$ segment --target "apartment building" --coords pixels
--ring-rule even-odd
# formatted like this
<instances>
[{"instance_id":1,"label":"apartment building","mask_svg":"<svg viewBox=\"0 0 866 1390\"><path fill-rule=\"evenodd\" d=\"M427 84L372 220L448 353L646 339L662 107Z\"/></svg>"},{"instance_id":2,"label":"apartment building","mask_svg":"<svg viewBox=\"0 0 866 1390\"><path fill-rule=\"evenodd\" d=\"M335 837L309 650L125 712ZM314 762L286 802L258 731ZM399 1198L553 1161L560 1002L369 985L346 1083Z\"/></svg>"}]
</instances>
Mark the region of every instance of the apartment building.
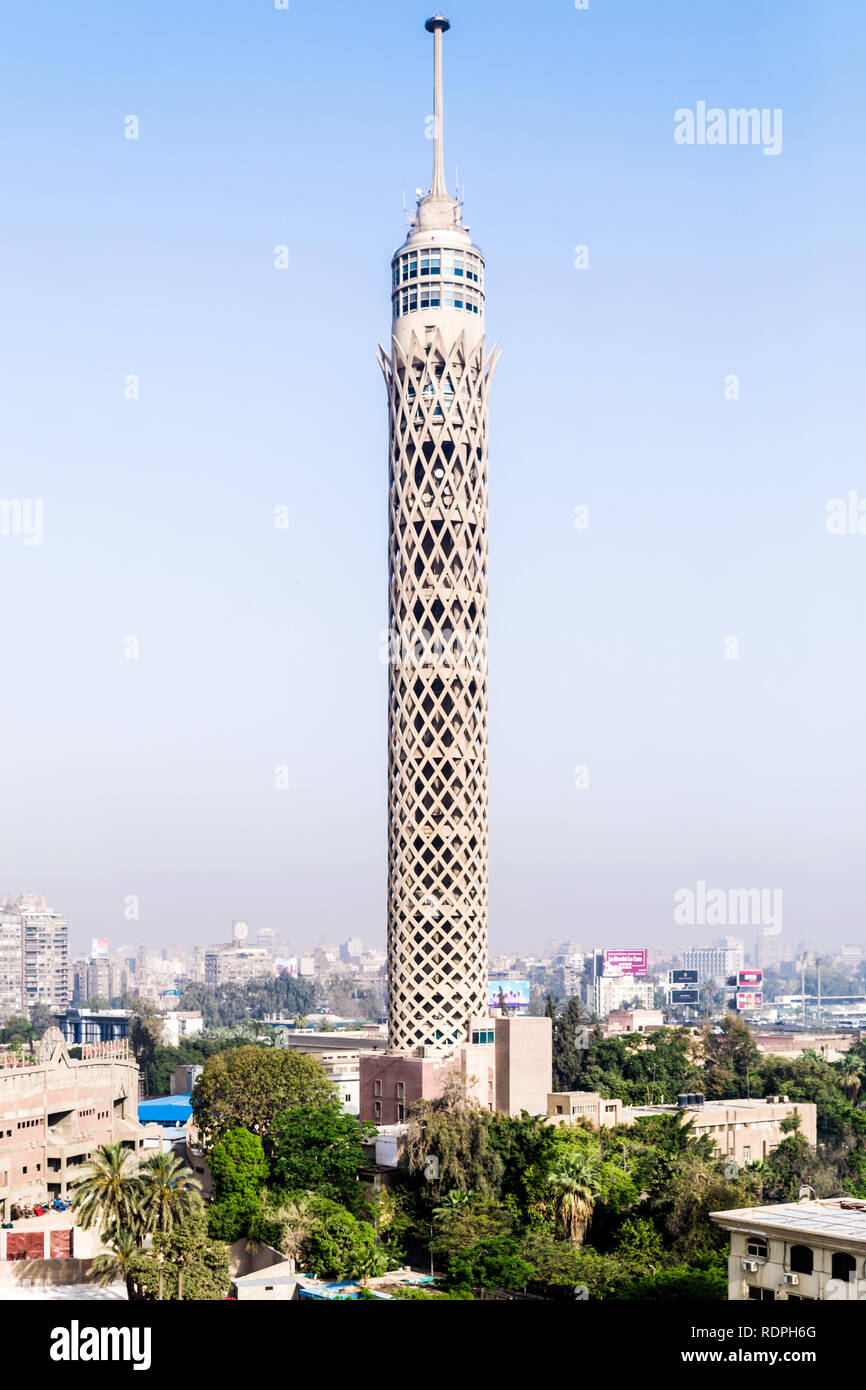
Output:
<instances>
[{"instance_id":1,"label":"apartment building","mask_svg":"<svg viewBox=\"0 0 866 1390\"><path fill-rule=\"evenodd\" d=\"M53 1009L65 1009L70 993L68 950L68 920L48 908L45 897L33 894L21 894L15 902L0 907L0 1021L17 1014L27 1017L34 1004L41 1003Z\"/></svg>"}]
</instances>

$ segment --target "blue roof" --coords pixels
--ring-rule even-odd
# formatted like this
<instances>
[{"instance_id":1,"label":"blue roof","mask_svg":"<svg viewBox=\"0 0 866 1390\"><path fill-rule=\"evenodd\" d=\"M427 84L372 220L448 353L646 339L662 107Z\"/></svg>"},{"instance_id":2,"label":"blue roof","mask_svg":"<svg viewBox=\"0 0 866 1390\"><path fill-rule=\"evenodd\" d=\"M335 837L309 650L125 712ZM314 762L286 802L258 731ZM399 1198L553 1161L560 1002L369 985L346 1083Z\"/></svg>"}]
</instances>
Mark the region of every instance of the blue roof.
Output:
<instances>
[{"instance_id":1,"label":"blue roof","mask_svg":"<svg viewBox=\"0 0 866 1390\"><path fill-rule=\"evenodd\" d=\"M145 1124L149 1123L168 1124L182 1127L189 1118L192 1112L190 1093L151 1099L138 1103L138 1118L140 1123Z\"/></svg>"}]
</instances>

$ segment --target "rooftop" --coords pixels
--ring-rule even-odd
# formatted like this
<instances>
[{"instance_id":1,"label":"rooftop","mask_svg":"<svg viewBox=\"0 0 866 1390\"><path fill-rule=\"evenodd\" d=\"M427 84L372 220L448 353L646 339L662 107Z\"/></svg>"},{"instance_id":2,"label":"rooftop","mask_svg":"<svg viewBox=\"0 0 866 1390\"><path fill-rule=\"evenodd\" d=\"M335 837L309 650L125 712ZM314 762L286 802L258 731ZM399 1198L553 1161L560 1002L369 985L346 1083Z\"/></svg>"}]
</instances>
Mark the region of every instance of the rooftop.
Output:
<instances>
[{"instance_id":1,"label":"rooftop","mask_svg":"<svg viewBox=\"0 0 866 1390\"><path fill-rule=\"evenodd\" d=\"M712 1219L718 1224L731 1229L767 1230L800 1235L810 1238L817 1243L826 1240L839 1244L846 1243L856 1244L866 1251L866 1202L855 1198L836 1198L785 1203L769 1206L738 1209L712 1213Z\"/></svg>"}]
</instances>

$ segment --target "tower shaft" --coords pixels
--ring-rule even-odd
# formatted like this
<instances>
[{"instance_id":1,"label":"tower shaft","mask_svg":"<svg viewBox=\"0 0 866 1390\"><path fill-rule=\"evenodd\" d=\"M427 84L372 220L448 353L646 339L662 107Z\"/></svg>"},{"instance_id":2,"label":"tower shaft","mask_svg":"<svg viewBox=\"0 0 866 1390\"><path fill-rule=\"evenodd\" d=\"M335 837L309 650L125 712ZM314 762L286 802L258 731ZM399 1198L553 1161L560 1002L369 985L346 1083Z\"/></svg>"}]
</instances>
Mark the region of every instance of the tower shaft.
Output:
<instances>
[{"instance_id":1,"label":"tower shaft","mask_svg":"<svg viewBox=\"0 0 866 1390\"><path fill-rule=\"evenodd\" d=\"M380 352L389 400L389 548L388 933L389 1043L396 1052L448 1051L465 1039L469 1018L487 1013L488 800L487 657L488 402L497 353L486 354L484 331L484 259L461 224L460 206L445 191L443 170L441 48L448 21L438 16L427 22L435 41L436 124L433 179L430 194L420 199L413 228L393 260L393 321L390 353Z\"/></svg>"}]
</instances>

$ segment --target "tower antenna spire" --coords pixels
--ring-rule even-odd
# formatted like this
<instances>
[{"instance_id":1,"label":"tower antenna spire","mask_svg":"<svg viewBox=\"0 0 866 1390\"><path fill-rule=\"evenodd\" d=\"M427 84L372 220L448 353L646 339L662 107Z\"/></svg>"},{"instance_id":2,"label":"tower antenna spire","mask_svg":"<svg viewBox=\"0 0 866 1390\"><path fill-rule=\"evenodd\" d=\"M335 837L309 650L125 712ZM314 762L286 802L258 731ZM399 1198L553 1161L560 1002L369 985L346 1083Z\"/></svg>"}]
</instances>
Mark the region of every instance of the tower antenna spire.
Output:
<instances>
[{"instance_id":1,"label":"tower antenna spire","mask_svg":"<svg viewBox=\"0 0 866 1390\"><path fill-rule=\"evenodd\" d=\"M442 35L451 28L450 22L443 16L438 14L426 21L425 29L434 34L434 166L431 198L447 197L447 189L444 170L443 113L444 106L443 91Z\"/></svg>"}]
</instances>

